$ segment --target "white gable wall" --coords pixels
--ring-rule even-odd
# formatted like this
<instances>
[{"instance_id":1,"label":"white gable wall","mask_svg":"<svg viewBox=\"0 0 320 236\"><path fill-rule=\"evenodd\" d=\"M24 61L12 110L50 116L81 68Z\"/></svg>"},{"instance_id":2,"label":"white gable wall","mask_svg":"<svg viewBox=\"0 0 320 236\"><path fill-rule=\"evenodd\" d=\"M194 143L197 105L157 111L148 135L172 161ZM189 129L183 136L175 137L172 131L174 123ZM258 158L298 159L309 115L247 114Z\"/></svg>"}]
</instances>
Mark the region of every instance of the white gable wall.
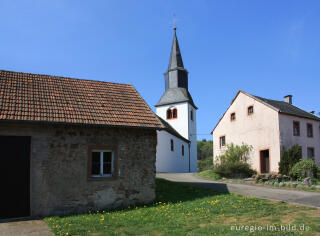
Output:
<instances>
[{"instance_id":1,"label":"white gable wall","mask_svg":"<svg viewBox=\"0 0 320 236\"><path fill-rule=\"evenodd\" d=\"M183 141L175 136L165 131L157 131L157 139L158 137L157 143L156 164L156 168L157 172L165 172L180 173L189 172L189 162L188 143ZM174 142L174 151L171 151L171 138ZM184 156L182 156L182 145L184 145Z\"/></svg>"},{"instance_id":2,"label":"white gable wall","mask_svg":"<svg viewBox=\"0 0 320 236\"><path fill-rule=\"evenodd\" d=\"M278 163L280 160L280 141L279 120L277 111L269 107L247 95L241 92L240 92L233 103L228 109L213 132L214 158L215 159L224 152L225 148L220 148L219 138L225 135L227 144L234 143L236 146L245 143L253 147L250 158L251 163L253 168L260 172L260 151L262 150L269 149L270 161L270 171L277 172L278 170ZM251 116L247 115L247 108L252 105L255 111ZM230 116L234 111L236 114L236 120L231 122Z\"/></svg>"},{"instance_id":3,"label":"white gable wall","mask_svg":"<svg viewBox=\"0 0 320 236\"><path fill-rule=\"evenodd\" d=\"M320 165L320 122L314 120L296 117L297 116L291 116L283 114L279 114L280 134L281 146L287 147L287 149L297 144L302 147L302 155L305 159L307 156L307 147L313 147L315 152L315 160L318 165ZM293 136L293 121L300 121L300 136ZM307 123L313 124L313 137L307 137Z\"/></svg>"}]
</instances>

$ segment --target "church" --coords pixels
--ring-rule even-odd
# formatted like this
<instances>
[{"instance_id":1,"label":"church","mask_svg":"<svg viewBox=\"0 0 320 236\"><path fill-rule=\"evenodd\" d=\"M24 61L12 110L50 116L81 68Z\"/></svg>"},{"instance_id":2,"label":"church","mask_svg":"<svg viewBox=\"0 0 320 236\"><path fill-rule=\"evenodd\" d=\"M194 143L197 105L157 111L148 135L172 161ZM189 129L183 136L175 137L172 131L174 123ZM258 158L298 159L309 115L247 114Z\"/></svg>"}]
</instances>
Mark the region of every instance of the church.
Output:
<instances>
[{"instance_id":1,"label":"church","mask_svg":"<svg viewBox=\"0 0 320 236\"><path fill-rule=\"evenodd\" d=\"M165 128L157 131L157 142L156 165L157 172L178 173L193 172L197 172L197 152L196 119L196 110L198 109L194 103L188 88L188 72L184 67L176 33L176 28L174 28L174 35L168 69L164 74L165 76L165 91L156 105L156 113L160 121Z\"/></svg>"}]
</instances>

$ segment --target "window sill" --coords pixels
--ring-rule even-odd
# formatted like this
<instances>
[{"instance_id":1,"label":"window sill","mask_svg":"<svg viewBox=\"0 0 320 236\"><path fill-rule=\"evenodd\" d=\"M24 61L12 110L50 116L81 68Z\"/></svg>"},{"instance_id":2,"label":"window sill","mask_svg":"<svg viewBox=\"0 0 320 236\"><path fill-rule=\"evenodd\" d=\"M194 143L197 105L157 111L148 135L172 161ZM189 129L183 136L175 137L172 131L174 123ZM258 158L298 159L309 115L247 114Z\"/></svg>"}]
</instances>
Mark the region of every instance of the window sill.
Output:
<instances>
[{"instance_id":1,"label":"window sill","mask_svg":"<svg viewBox=\"0 0 320 236\"><path fill-rule=\"evenodd\" d=\"M102 181L106 180L108 181L117 180L117 177L119 176L89 176L88 179L88 181Z\"/></svg>"}]
</instances>

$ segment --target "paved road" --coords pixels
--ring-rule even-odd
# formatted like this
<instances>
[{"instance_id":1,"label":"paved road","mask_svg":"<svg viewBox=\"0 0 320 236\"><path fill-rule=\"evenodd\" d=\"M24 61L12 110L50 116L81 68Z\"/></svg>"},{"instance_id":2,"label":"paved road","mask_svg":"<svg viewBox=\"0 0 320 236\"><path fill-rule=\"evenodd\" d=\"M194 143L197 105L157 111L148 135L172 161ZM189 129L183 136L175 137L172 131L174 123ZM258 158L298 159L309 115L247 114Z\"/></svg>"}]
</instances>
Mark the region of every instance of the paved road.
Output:
<instances>
[{"instance_id":1,"label":"paved road","mask_svg":"<svg viewBox=\"0 0 320 236\"><path fill-rule=\"evenodd\" d=\"M199 186L210 188L215 190L227 192L236 193L243 195L252 196L272 200L282 201L290 203L320 208L320 193L292 190L273 188L260 186L240 184L234 183L222 183L217 181L213 181L202 178L198 176L194 173L157 173L157 177L166 179L172 181L177 182L181 182L194 185Z\"/></svg>"},{"instance_id":2,"label":"paved road","mask_svg":"<svg viewBox=\"0 0 320 236\"><path fill-rule=\"evenodd\" d=\"M0 221L0 236L52 236L54 235L50 230L48 226L44 221L40 220L25 220L21 221L5 222Z\"/></svg>"}]
</instances>

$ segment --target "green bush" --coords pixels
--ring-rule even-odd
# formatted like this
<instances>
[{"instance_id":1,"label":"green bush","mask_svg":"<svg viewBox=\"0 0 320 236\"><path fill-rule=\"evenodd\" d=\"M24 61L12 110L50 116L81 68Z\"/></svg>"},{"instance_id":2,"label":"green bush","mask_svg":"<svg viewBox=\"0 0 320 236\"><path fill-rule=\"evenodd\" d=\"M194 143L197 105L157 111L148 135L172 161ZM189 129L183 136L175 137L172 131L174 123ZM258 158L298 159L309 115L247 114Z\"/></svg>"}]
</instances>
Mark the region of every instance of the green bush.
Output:
<instances>
[{"instance_id":1,"label":"green bush","mask_svg":"<svg viewBox=\"0 0 320 236\"><path fill-rule=\"evenodd\" d=\"M227 148L223 154L219 157L218 156L218 161L220 161L220 163L242 162L247 162L249 159L249 155L253 147L245 144L240 145L242 146L235 145L232 143L227 145Z\"/></svg>"},{"instance_id":2,"label":"green bush","mask_svg":"<svg viewBox=\"0 0 320 236\"><path fill-rule=\"evenodd\" d=\"M217 158L217 162L215 166L214 167L213 171L223 177L229 177L233 178L235 177L239 177L241 178L250 176L256 172L250 168L252 167L246 162L249 160L249 155L253 147L245 144L240 145L242 146L235 145L231 143L231 144L227 145L227 148L223 154Z\"/></svg>"},{"instance_id":3,"label":"green bush","mask_svg":"<svg viewBox=\"0 0 320 236\"><path fill-rule=\"evenodd\" d=\"M215 173L219 175L219 176L233 178L242 178L249 177L256 173L255 171L251 169L251 167L248 163L237 161L238 162L233 162L220 164L215 166L213 170L214 172Z\"/></svg>"},{"instance_id":4,"label":"green bush","mask_svg":"<svg viewBox=\"0 0 320 236\"><path fill-rule=\"evenodd\" d=\"M301 160L302 156L302 151L300 146L299 145L295 145L293 146L287 150L286 151L285 147L282 147L281 154L281 158L279 164L279 173L283 174L284 175L289 175L290 171L295 164Z\"/></svg>"},{"instance_id":5,"label":"green bush","mask_svg":"<svg viewBox=\"0 0 320 236\"><path fill-rule=\"evenodd\" d=\"M197 161L198 171L199 172L210 169L214 168L213 167L213 159L214 158L211 157L207 158L203 160L199 160Z\"/></svg>"},{"instance_id":6,"label":"green bush","mask_svg":"<svg viewBox=\"0 0 320 236\"><path fill-rule=\"evenodd\" d=\"M310 160L301 160L293 166L289 174L291 177L297 179L302 180L303 178L310 177L317 177L317 166L314 161L309 159Z\"/></svg>"}]
</instances>

